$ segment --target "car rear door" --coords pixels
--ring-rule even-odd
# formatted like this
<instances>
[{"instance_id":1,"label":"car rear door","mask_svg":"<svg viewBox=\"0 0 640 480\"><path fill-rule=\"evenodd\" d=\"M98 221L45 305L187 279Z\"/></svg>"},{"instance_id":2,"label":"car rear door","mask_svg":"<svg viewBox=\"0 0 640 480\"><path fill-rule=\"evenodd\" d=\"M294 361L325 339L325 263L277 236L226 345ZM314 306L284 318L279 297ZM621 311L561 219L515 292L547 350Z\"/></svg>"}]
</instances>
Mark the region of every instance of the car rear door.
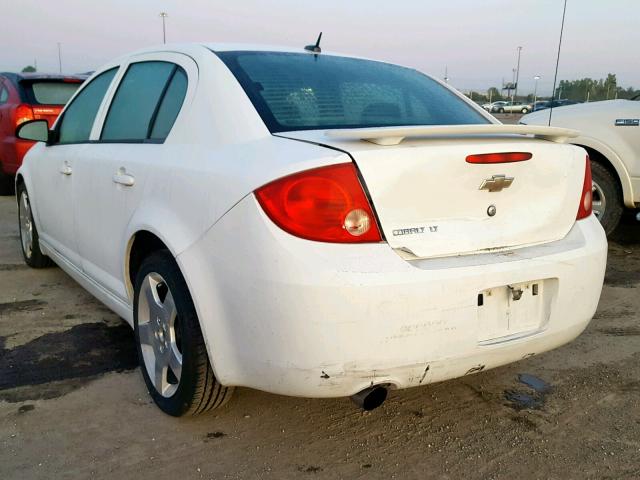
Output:
<instances>
[{"instance_id":1,"label":"car rear door","mask_svg":"<svg viewBox=\"0 0 640 480\"><path fill-rule=\"evenodd\" d=\"M125 278L125 258L129 236L127 228L136 210L144 201L149 179L164 174L157 168L164 163L179 159L167 152L173 148L165 143L186 98L195 87L198 72L195 62L187 56L173 53L154 53L135 57L123 66L114 89L92 133L92 142L77 160L76 170L79 181L74 208L76 221L76 231L84 272L112 294L128 302ZM169 181L162 177L156 184Z\"/></svg>"},{"instance_id":2,"label":"car rear door","mask_svg":"<svg viewBox=\"0 0 640 480\"><path fill-rule=\"evenodd\" d=\"M116 73L117 68L112 68L95 77L74 97L55 127L56 141L49 145L40 145L36 159L37 163L30 168L33 191L30 196L35 200L40 238L61 255L74 267L81 268L74 222L74 191L80 179L76 178L74 169L76 160L81 153L89 145L91 129L101 105Z\"/></svg>"}]
</instances>

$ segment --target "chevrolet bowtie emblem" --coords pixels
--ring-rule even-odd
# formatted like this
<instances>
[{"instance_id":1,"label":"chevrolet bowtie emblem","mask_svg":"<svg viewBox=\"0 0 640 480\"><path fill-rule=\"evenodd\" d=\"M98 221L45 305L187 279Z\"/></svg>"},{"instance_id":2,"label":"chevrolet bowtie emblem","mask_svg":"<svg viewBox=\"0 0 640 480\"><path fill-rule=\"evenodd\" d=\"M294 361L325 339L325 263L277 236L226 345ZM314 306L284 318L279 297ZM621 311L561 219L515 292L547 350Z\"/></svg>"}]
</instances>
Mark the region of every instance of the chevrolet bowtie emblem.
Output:
<instances>
[{"instance_id":1,"label":"chevrolet bowtie emblem","mask_svg":"<svg viewBox=\"0 0 640 480\"><path fill-rule=\"evenodd\" d=\"M510 186L514 180L514 177L507 177L504 175L493 175L492 177L483 181L479 188L481 190L487 190L490 192L497 192L501 190Z\"/></svg>"}]
</instances>

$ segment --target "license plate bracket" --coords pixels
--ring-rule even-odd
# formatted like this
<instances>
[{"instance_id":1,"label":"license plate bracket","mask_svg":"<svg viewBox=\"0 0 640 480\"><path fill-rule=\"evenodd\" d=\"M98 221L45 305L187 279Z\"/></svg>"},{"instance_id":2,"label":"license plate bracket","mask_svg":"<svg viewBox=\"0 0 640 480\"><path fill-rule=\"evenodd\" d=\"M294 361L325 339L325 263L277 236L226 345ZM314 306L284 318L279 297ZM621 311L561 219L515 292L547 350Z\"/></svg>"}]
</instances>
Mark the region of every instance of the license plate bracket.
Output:
<instances>
[{"instance_id":1,"label":"license plate bracket","mask_svg":"<svg viewBox=\"0 0 640 480\"><path fill-rule=\"evenodd\" d=\"M519 336L533 333L542 329L548 320L549 314L550 298L553 294L556 279L547 279L516 283L485 289L478 293L478 342L484 342L505 337Z\"/></svg>"}]
</instances>

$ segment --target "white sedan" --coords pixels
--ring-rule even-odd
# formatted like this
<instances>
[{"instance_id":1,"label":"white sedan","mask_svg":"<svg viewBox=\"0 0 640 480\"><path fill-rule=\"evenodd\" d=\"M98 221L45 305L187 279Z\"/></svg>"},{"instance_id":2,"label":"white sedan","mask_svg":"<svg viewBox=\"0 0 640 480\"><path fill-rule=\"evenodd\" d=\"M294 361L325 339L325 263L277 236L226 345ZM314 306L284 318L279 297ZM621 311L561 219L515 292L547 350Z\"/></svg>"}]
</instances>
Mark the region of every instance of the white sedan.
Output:
<instances>
[{"instance_id":1,"label":"white sedan","mask_svg":"<svg viewBox=\"0 0 640 480\"><path fill-rule=\"evenodd\" d=\"M449 87L414 70L385 63L306 50L193 44L169 46L129 54L100 68L72 99L51 131L37 119L20 127L19 136L40 141L28 154L16 177L21 241L25 261L36 269L54 262L134 327L144 380L158 407L172 415L196 414L224 405L237 385L281 394L310 397L352 396L364 409L376 408L389 390L415 387L489 369L558 347L579 335L594 315L603 283L607 245L603 229L592 214L590 167L584 149L562 143L578 133L567 129L502 124Z\"/></svg>"}]
</instances>

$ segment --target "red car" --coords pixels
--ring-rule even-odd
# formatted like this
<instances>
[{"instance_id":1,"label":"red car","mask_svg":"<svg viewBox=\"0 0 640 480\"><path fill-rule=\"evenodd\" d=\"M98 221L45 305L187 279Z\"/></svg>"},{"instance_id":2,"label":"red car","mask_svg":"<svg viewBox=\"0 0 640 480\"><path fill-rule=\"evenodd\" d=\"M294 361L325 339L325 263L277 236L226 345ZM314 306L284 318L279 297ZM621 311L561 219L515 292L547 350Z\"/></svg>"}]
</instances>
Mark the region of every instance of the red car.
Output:
<instances>
[{"instance_id":1,"label":"red car","mask_svg":"<svg viewBox=\"0 0 640 480\"><path fill-rule=\"evenodd\" d=\"M0 194L12 194L15 173L20 166L25 154L34 142L23 140L16 138L15 133L17 126L26 121L36 119L46 119L52 125L66 103L87 77L83 75L54 75L35 73L12 73L0 72Z\"/></svg>"}]
</instances>

